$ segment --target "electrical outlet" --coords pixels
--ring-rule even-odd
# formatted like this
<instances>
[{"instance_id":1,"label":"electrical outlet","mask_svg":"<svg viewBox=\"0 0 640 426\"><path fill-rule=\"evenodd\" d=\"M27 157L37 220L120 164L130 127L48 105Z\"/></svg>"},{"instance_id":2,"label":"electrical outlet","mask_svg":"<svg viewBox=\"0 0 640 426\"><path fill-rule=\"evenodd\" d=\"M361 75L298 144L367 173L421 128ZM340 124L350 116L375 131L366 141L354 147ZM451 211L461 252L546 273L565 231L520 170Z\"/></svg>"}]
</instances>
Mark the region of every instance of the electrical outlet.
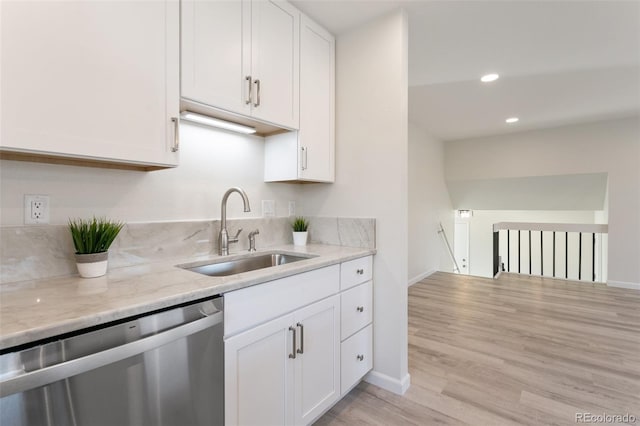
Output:
<instances>
[{"instance_id":1,"label":"electrical outlet","mask_svg":"<svg viewBox=\"0 0 640 426\"><path fill-rule=\"evenodd\" d=\"M25 194L24 199L24 224L45 224L49 223L49 195L33 195Z\"/></svg>"},{"instance_id":2,"label":"electrical outlet","mask_svg":"<svg viewBox=\"0 0 640 426\"><path fill-rule=\"evenodd\" d=\"M262 213L263 217L274 217L275 215L275 201L273 200L262 200Z\"/></svg>"},{"instance_id":3,"label":"electrical outlet","mask_svg":"<svg viewBox=\"0 0 640 426\"><path fill-rule=\"evenodd\" d=\"M296 215L296 202L294 201L289 201L288 208L290 218L291 217Z\"/></svg>"}]
</instances>

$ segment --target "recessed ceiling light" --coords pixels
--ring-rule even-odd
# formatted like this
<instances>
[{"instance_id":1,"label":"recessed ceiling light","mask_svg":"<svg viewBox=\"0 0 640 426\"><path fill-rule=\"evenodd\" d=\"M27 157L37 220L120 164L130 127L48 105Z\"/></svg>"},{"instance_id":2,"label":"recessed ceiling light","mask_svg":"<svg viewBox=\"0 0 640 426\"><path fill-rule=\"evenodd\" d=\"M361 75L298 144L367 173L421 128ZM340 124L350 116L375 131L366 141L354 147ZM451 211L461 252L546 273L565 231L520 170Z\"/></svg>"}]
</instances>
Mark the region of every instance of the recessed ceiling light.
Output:
<instances>
[{"instance_id":1,"label":"recessed ceiling light","mask_svg":"<svg viewBox=\"0 0 640 426\"><path fill-rule=\"evenodd\" d=\"M505 120L506 123L511 124L515 123L519 121L519 118L517 117L510 117Z\"/></svg>"},{"instance_id":2,"label":"recessed ceiling light","mask_svg":"<svg viewBox=\"0 0 640 426\"><path fill-rule=\"evenodd\" d=\"M488 74L481 77L481 81L486 83L487 82L492 82L498 79L499 77L499 75L495 73L491 73L493 74Z\"/></svg>"}]
</instances>

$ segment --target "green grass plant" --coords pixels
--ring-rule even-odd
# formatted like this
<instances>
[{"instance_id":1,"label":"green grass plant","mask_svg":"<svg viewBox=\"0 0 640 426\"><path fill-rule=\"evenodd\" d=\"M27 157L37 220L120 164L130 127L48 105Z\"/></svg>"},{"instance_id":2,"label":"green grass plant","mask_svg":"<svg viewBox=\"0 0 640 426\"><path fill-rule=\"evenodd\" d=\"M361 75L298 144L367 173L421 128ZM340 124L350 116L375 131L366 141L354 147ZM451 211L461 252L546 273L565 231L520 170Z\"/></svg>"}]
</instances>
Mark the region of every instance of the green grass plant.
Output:
<instances>
[{"instance_id":1,"label":"green grass plant","mask_svg":"<svg viewBox=\"0 0 640 426\"><path fill-rule=\"evenodd\" d=\"M80 219L69 219L69 227L77 254L86 254L106 252L113 242L124 225L123 222L112 221L105 218L94 218L86 220Z\"/></svg>"},{"instance_id":2,"label":"green grass plant","mask_svg":"<svg viewBox=\"0 0 640 426\"><path fill-rule=\"evenodd\" d=\"M308 221L303 217L296 217L293 222L292 227L294 232L306 232L308 228Z\"/></svg>"}]
</instances>

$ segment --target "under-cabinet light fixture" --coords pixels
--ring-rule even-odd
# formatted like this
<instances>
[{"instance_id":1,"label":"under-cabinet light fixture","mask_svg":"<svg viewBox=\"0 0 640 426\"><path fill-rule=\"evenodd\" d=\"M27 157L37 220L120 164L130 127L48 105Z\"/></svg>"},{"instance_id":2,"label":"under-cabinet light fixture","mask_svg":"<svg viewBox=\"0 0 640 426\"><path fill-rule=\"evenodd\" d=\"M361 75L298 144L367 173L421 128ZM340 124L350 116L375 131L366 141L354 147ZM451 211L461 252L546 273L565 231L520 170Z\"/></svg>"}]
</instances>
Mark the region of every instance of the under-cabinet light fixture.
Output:
<instances>
[{"instance_id":1,"label":"under-cabinet light fixture","mask_svg":"<svg viewBox=\"0 0 640 426\"><path fill-rule=\"evenodd\" d=\"M473 216L473 212L470 210L458 210L458 216L461 218L470 218Z\"/></svg>"},{"instance_id":2,"label":"under-cabinet light fixture","mask_svg":"<svg viewBox=\"0 0 640 426\"><path fill-rule=\"evenodd\" d=\"M519 121L519 118L517 117L510 117L505 120L505 122L509 124L513 124Z\"/></svg>"},{"instance_id":3,"label":"under-cabinet light fixture","mask_svg":"<svg viewBox=\"0 0 640 426\"><path fill-rule=\"evenodd\" d=\"M181 118L185 120L209 126L223 129L245 134L252 134L256 133L256 129L252 127L223 120L191 112L186 111L181 114Z\"/></svg>"}]
</instances>

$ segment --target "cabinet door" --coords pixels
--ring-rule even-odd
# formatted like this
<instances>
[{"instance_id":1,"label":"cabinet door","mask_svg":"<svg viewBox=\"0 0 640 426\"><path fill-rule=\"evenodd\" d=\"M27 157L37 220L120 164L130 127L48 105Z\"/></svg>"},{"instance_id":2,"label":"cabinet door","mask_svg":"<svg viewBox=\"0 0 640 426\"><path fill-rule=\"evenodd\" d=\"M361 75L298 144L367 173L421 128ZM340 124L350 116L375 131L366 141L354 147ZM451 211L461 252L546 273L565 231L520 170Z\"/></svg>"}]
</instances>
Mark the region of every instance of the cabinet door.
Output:
<instances>
[{"instance_id":1,"label":"cabinet door","mask_svg":"<svg viewBox=\"0 0 640 426\"><path fill-rule=\"evenodd\" d=\"M286 315L225 340L225 425L292 425L293 417L294 359L289 357L293 350L293 332L288 329L294 322L293 315Z\"/></svg>"},{"instance_id":2,"label":"cabinet door","mask_svg":"<svg viewBox=\"0 0 640 426\"><path fill-rule=\"evenodd\" d=\"M174 142L174 124L171 117L178 117L179 101L179 3L171 0L148 2L131 1L101 2L78 0L77 1L3 2L1 18L2 43L1 144L3 150L58 156L106 160L136 164L177 165L177 154L171 151Z\"/></svg>"},{"instance_id":3,"label":"cabinet door","mask_svg":"<svg viewBox=\"0 0 640 426\"><path fill-rule=\"evenodd\" d=\"M339 294L297 311L295 315L296 325L299 331L298 355L295 374L295 424L309 424L335 402L340 396L340 303Z\"/></svg>"},{"instance_id":4,"label":"cabinet door","mask_svg":"<svg viewBox=\"0 0 640 426\"><path fill-rule=\"evenodd\" d=\"M251 3L247 0L215 1L183 0L181 14L182 25L181 32L181 64L182 68L181 83L181 94L183 98L245 115L250 115L249 88L252 83L250 79L251 19Z\"/></svg>"},{"instance_id":5,"label":"cabinet door","mask_svg":"<svg viewBox=\"0 0 640 426\"><path fill-rule=\"evenodd\" d=\"M334 132L334 70L335 44L334 37L325 30L303 15L301 20L300 77L300 123L299 140L300 150L299 175L302 180L323 181L334 182L335 149Z\"/></svg>"},{"instance_id":6,"label":"cabinet door","mask_svg":"<svg viewBox=\"0 0 640 426\"><path fill-rule=\"evenodd\" d=\"M252 6L252 75L254 82L253 110L252 115L256 118L296 130L299 126L299 31L300 15L299 11L286 2L272 1L253 1Z\"/></svg>"}]
</instances>

